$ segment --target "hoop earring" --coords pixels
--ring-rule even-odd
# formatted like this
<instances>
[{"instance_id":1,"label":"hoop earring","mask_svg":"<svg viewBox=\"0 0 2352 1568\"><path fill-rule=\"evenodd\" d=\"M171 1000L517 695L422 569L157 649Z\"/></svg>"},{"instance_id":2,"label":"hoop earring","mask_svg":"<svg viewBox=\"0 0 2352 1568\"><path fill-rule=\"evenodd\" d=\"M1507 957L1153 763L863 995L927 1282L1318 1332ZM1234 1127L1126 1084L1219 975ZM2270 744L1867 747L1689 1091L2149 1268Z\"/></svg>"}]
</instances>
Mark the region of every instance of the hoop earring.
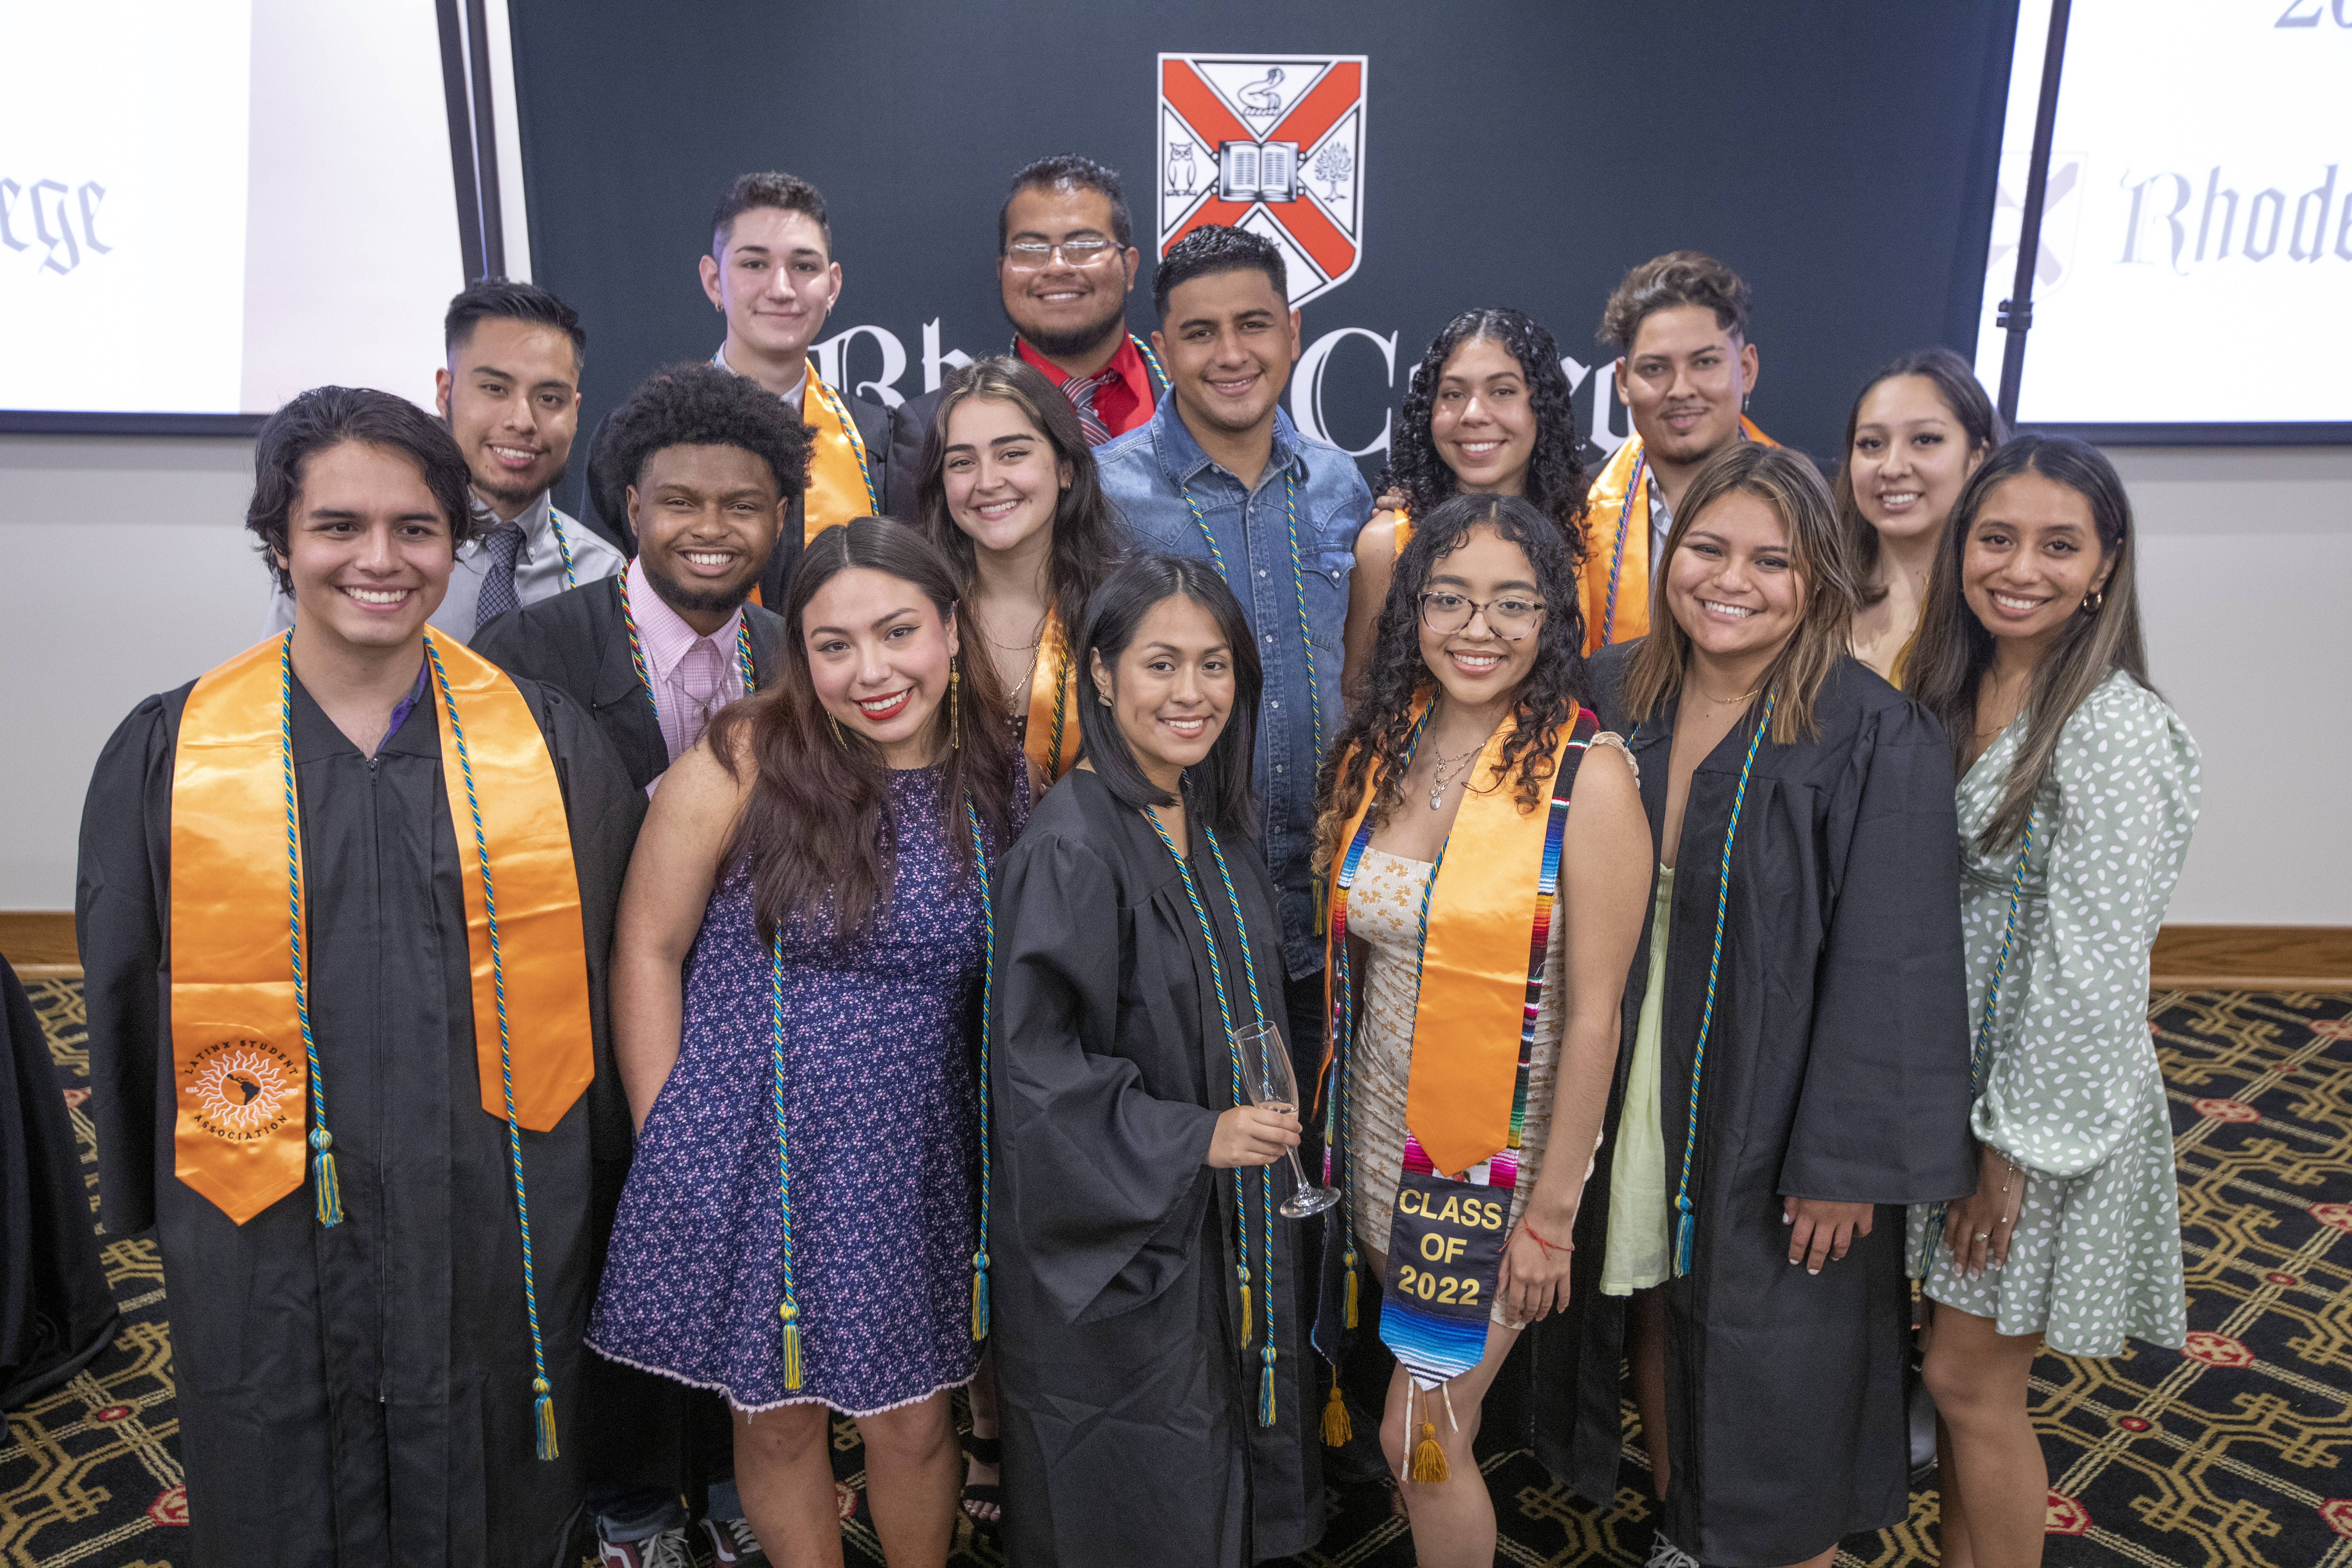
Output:
<instances>
[{"instance_id":1,"label":"hoop earring","mask_svg":"<svg viewBox=\"0 0 2352 1568\"><path fill-rule=\"evenodd\" d=\"M960 679L956 659L951 656L950 669L950 683L948 700L950 711L950 750L961 750L961 718L958 696Z\"/></svg>"}]
</instances>

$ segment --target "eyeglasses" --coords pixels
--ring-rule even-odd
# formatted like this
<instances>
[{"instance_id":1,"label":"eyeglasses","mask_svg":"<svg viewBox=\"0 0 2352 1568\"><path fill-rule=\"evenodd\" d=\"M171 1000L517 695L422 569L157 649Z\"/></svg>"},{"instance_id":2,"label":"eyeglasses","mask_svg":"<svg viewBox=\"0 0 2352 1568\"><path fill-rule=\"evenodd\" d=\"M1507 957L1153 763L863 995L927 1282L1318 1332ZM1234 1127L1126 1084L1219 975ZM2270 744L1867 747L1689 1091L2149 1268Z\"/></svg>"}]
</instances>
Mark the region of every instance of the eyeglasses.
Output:
<instances>
[{"instance_id":1,"label":"eyeglasses","mask_svg":"<svg viewBox=\"0 0 2352 1568\"><path fill-rule=\"evenodd\" d=\"M1044 269L1058 252L1062 260L1072 268L1085 268L1118 253L1119 247L1114 240L1097 237L1068 239L1056 243L1030 240L1016 241L1006 247L1005 259L1013 270L1032 271Z\"/></svg>"},{"instance_id":2,"label":"eyeglasses","mask_svg":"<svg viewBox=\"0 0 2352 1568\"><path fill-rule=\"evenodd\" d=\"M1420 611L1423 623L1433 632L1444 637L1464 631L1482 611L1489 629L1496 637L1517 642L1536 631L1548 606L1539 601L1507 596L1482 603L1454 593L1433 590L1420 595Z\"/></svg>"}]
</instances>

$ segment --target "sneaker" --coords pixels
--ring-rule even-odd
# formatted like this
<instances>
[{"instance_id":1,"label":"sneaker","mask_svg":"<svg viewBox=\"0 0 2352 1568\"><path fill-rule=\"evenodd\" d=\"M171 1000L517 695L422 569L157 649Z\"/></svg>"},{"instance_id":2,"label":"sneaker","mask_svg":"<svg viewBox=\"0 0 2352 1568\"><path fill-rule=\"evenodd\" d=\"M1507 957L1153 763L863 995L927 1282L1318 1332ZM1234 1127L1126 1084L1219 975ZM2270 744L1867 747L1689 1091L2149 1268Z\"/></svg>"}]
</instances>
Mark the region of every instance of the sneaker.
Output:
<instances>
[{"instance_id":1,"label":"sneaker","mask_svg":"<svg viewBox=\"0 0 2352 1568\"><path fill-rule=\"evenodd\" d=\"M1698 1560L1672 1543L1661 1531L1654 1532L1653 1547L1645 1563L1645 1568L1704 1568Z\"/></svg>"},{"instance_id":2,"label":"sneaker","mask_svg":"<svg viewBox=\"0 0 2352 1568\"><path fill-rule=\"evenodd\" d=\"M706 1518L700 1523L710 1549L715 1568L770 1568L770 1559L761 1548L755 1535L744 1519L719 1521Z\"/></svg>"},{"instance_id":3,"label":"sneaker","mask_svg":"<svg viewBox=\"0 0 2352 1568\"><path fill-rule=\"evenodd\" d=\"M695 1568L684 1528L665 1531L642 1540L624 1542L599 1542L599 1568Z\"/></svg>"}]
</instances>

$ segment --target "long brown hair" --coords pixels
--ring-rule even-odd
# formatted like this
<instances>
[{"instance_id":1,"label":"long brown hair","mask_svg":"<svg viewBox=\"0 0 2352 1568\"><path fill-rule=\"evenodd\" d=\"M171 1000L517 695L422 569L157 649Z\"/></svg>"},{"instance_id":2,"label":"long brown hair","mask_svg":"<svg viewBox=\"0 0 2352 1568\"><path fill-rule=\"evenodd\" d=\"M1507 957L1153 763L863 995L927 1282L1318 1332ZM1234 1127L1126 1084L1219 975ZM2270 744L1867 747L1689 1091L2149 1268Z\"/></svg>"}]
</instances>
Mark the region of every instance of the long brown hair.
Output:
<instances>
[{"instance_id":1,"label":"long brown hair","mask_svg":"<svg viewBox=\"0 0 2352 1568\"><path fill-rule=\"evenodd\" d=\"M2001 804L1978 843L1989 854L2021 837L2050 769L2063 728L2076 709L2117 669L2151 690L2136 587L2136 530L2124 484L2103 452L2074 437L2025 433L2000 446L1961 489L1932 574L1906 683L1906 691L1943 722L1952 746L1956 779L1967 771L1979 684L1994 656L1995 640L1966 602L1961 575L1969 538L1994 487L2029 471L2072 489L2086 501L2109 572L2095 603L2083 605L2039 658L2024 705L2029 727L2011 767Z\"/></svg>"},{"instance_id":2,"label":"long brown hair","mask_svg":"<svg viewBox=\"0 0 2352 1568\"><path fill-rule=\"evenodd\" d=\"M887 766L871 741L836 729L816 695L803 632L806 606L825 584L850 568L869 568L905 581L955 623L963 650L982 646L946 560L919 532L887 519L864 518L824 529L803 552L788 588L781 675L765 691L724 708L709 726L713 752L740 782L746 765L753 770L752 783L722 863L750 862L759 929L771 939L781 923L829 911L836 937L845 942L867 931L877 906L890 898L898 832L916 826L896 822L888 809ZM961 658L954 700L939 704L936 742L944 755L940 829L967 873L974 867L963 802L970 796L995 854L1009 847L1013 757L1005 702L988 658Z\"/></svg>"},{"instance_id":3,"label":"long brown hair","mask_svg":"<svg viewBox=\"0 0 2352 1568\"><path fill-rule=\"evenodd\" d=\"M1803 601L1798 626L1766 671L1759 689L1774 698L1771 738L1776 744L1813 738L1819 731L1813 703L1838 660L1848 656L1856 580L1826 484L1809 458L1787 448L1742 441L1712 459L1694 477L1675 510L1664 547L1653 567L1650 628L1632 659L1625 688L1629 712L1644 721L1678 695L1691 655L1691 639L1672 614L1667 596L1668 567L1690 530L1711 505L1735 493L1754 496L1770 505L1781 519Z\"/></svg>"},{"instance_id":4,"label":"long brown hair","mask_svg":"<svg viewBox=\"0 0 2352 1568\"><path fill-rule=\"evenodd\" d=\"M1121 551L1124 528L1101 485L1098 467L1075 410L1066 395L1037 370L1014 355L992 355L951 374L925 437L917 496L919 526L947 557L967 592L976 582L975 545L950 517L945 500L945 451L950 417L955 407L971 397L984 397L1011 404L1043 435L1057 458L1071 465L1072 481L1060 494L1052 522L1051 600L1067 636L1075 637L1090 594L1108 577Z\"/></svg>"},{"instance_id":5,"label":"long brown hair","mask_svg":"<svg viewBox=\"0 0 2352 1568\"><path fill-rule=\"evenodd\" d=\"M1318 788L1318 850L1324 863L1345 848L1338 841L1371 779L1375 830L1400 806L1422 698L1434 699L1436 681L1420 649L1421 595L1432 573L1482 524L1527 554L1545 608L1535 658L1512 696L1515 731L1502 749L1500 766L1514 778L1515 798L1522 813L1533 810L1546 796L1561 729L1571 723L1584 683L1583 635L1574 544L1551 518L1525 499L1487 494L1454 495L1416 523L1412 539L1396 563L1393 583L1378 622L1370 678L1345 731L1327 753Z\"/></svg>"},{"instance_id":6,"label":"long brown hair","mask_svg":"<svg viewBox=\"0 0 2352 1568\"><path fill-rule=\"evenodd\" d=\"M1846 426L1840 464L1832 486L1832 500L1848 542L1856 577L1859 607L1872 606L1885 599L1889 588L1875 582L1881 548L1879 531L1860 510L1853 486L1853 452L1862 404L1879 384L1897 377L1915 376L1930 382L1951 417L1960 426L1969 453L1988 454L2009 437L2008 426L1966 360L1948 347L1937 345L1908 353L1875 373L1858 392Z\"/></svg>"}]
</instances>

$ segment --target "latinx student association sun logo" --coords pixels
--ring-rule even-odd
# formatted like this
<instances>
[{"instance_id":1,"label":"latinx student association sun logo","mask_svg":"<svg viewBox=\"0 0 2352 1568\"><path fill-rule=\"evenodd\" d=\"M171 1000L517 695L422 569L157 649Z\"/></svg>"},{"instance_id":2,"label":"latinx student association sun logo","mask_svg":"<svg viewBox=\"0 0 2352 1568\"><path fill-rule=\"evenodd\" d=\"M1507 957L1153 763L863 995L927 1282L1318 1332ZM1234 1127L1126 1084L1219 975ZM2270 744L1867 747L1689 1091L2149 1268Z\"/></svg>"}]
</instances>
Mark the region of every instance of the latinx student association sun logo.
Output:
<instances>
[{"instance_id":1,"label":"latinx student association sun logo","mask_svg":"<svg viewBox=\"0 0 2352 1568\"><path fill-rule=\"evenodd\" d=\"M1188 231L1205 223L1243 227L1273 241L1284 253L1293 307L1325 293L1353 274L1360 263L1367 56L1165 54L1159 56L1158 245L1161 257Z\"/></svg>"}]
</instances>

